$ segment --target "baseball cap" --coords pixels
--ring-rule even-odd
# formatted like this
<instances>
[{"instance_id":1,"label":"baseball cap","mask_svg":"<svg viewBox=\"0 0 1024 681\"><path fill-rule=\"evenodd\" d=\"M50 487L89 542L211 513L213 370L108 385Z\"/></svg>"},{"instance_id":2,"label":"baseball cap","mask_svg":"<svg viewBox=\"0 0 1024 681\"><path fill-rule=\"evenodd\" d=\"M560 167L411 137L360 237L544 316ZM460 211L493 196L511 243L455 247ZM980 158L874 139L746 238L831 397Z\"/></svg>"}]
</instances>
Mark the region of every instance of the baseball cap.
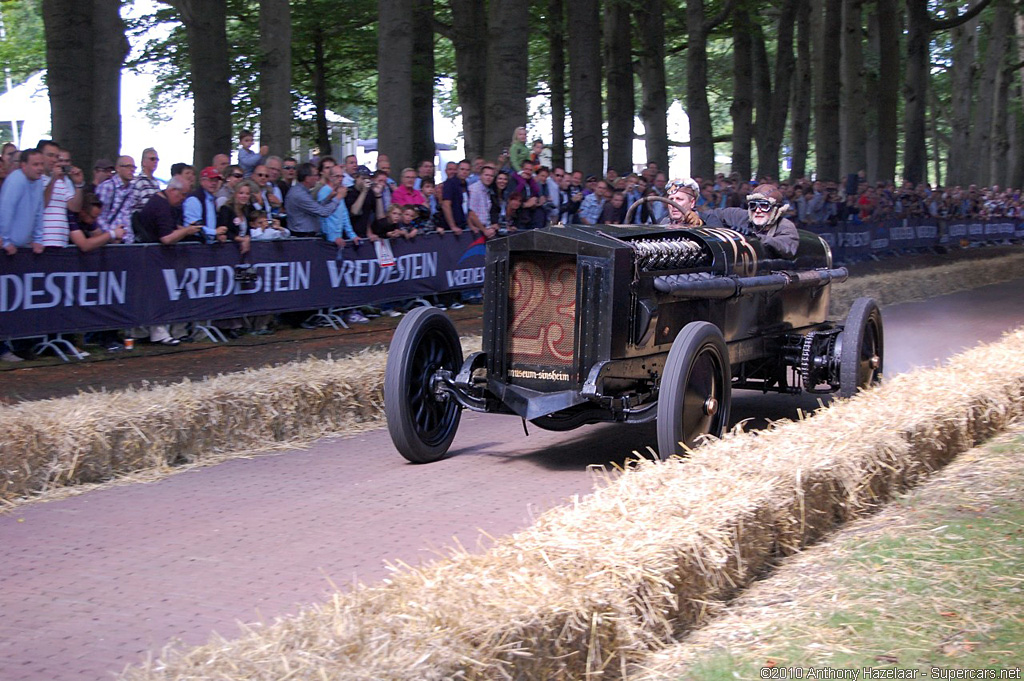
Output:
<instances>
[{"instance_id":1,"label":"baseball cap","mask_svg":"<svg viewBox=\"0 0 1024 681\"><path fill-rule=\"evenodd\" d=\"M202 179L222 179L221 174L212 166L208 166L202 170L200 175Z\"/></svg>"},{"instance_id":2,"label":"baseball cap","mask_svg":"<svg viewBox=\"0 0 1024 681\"><path fill-rule=\"evenodd\" d=\"M94 165L94 169L101 170L115 170L115 164L107 158L103 158L96 161Z\"/></svg>"},{"instance_id":3,"label":"baseball cap","mask_svg":"<svg viewBox=\"0 0 1024 681\"><path fill-rule=\"evenodd\" d=\"M598 180L597 176L593 175L588 175L585 181L588 183L591 182L596 181Z\"/></svg>"},{"instance_id":4,"label":"baseball cap","mask_svg":"<svg viewBox=\"0 0 1024 681\"><path fill-rule=\"evenodd\" d=\"M368 176L372 176L372 173L367 166L363 165L359 165L355 173L358 177L359 175Z\"/></svg>"}]
</instances>

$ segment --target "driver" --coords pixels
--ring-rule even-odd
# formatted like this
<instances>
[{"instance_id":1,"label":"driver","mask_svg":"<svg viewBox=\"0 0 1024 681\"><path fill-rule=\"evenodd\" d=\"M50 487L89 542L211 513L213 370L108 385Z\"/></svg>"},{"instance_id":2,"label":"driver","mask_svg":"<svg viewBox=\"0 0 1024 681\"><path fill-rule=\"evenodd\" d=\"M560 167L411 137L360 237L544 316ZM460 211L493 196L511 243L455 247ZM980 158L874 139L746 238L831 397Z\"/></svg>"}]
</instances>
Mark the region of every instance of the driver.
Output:
<instances>
[{"instance_id":1,"label":"driver","mask_svg":"<svg viewBox=\"0 0 1024 681\"><path fill-rule=\"evenodd\" d=\"M665 197L673 202L668 204L668 214L660 223L673 227L697 227L703 225L705 220L693 209L699 192L699 187L692 178L675 178L666 185Z\"/></svg>"},{"instance_id":2,"label":"driver","mask_svg":"<svg viewBox=\"0 0 1024 681\"><path fill-rule=\"evenodd\" d=\"M724 208L711 210L704 214L706 224L711 227L727 227L744 234L757 236L769 254L779 258L791 259L795 257L799 241L798 231L793 222L783 216L789 208L777 186L773 184L760 184L747 197L747 209L737 208Z\"/></svg>"}]
</instances>

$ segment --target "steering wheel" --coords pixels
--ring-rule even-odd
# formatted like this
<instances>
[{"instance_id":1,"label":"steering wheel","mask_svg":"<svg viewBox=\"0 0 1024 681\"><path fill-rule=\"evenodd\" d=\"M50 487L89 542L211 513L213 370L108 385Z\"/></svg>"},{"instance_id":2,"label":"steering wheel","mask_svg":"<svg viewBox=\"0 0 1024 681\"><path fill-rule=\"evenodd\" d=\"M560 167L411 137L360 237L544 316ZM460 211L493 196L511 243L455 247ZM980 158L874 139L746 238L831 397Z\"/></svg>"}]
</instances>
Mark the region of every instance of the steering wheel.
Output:
<instances>
[{"instance_id":1,"label":"steering wheel","mask_svg":"<svg viewBox=\"0 0 1024 681\"><path fill-rule=\"evenodd\" d=\"M632 220L636 209L642 205L657 202L664 203L674 207L681 213L685 214L686 212L679 204L667 198L652 194L641 198L634 202L628 209L624 221L625 224L632 224Z\"/></svg>"}]
</instances>

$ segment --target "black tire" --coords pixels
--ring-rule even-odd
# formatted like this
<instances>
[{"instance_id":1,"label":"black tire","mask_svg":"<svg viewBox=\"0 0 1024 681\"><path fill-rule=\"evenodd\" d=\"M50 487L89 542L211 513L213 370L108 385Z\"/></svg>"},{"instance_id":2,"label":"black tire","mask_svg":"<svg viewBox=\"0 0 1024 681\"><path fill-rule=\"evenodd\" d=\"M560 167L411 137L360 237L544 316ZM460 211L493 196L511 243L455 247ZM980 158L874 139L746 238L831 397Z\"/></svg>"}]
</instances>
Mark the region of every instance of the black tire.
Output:
<instances>
[{"instance_id":1,"label":"black tire","mask_svg":"<svg viewBox=\"0 0 1024 681\"><path fill-rule=\"evenodd\" d=\"M715 325L705 322L692 322L684 327L672 345L666 362L658 399L657 433L659 454L662 459L685 454L684 446L691 449L700 444L701 435L720 437L728 424L731 401L731 371L726 344L721 332Z\"/></svg>"},{"instance_id":2,"label":"black tire","mask_svg":"<svg viewBox=\"0 0 1024 681\"><path fill-rule=\"evenodd\" d=\"M858 298L854 302L847 316L841 336L840 363L840 397L847 398L853 396L861 389L865 389L882 381L884 350L884 337L881 313L875 301L869 298Z\"/></svg>"},{"instance_id":3,"label":"black tire","mask_svg":"<svg viewBox=\"0 0 1024 681\"><path fill-rule=\"evenodd\" d=\"M427 463L441 459L447 452L455 436L461 416L461 406L454 400L438 401L431 389L432 377L437 369L447 369L455 376L463 363L462 350L457 331L448 316L434 307L419 307L408 313L399 324L389 348L384 387L384 401L389 433L396 448L411 463Z\"/></svg>"}]
</instances>

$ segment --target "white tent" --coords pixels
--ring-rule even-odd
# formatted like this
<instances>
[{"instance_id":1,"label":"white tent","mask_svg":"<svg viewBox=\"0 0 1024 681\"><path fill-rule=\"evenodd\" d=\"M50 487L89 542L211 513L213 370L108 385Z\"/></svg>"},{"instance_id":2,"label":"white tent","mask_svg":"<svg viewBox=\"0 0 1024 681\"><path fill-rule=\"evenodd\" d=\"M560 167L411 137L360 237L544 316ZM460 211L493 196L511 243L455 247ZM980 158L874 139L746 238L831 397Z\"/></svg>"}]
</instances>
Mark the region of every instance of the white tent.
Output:
<instances>
[{"instance_id":1,"label":"white tent","mask_svg":"<svg viewBox=\"0 0 1024 681\"><path fill-rule=\"evenodd\" d=\"M155 124L150 121L142 109L154 84L154 77L127 70L122 71L121 94L122 138L121 153L138 158L145 147L153 146L159 150L161 158L158 176L169 174L170 165L178 161L191 163L193 152L193 113L191 100L181 101L164 114L170 120ZM35 145L38 140L51 137L51 111L44 70L33 75L29 79L0 96L0 125L10 121L16 121L20 138L14 140L20 149Z\"/></svg>"},{"instance_id":2,"label":"white tent","mask_svg":"<svg viewBox=\"0 0 1024 681\"><path fill-rule=\"evenodd\" d=\"M48 92L45 82L45 71L40 71L19 85L0 95L0 120L5 124L14 126L13 140L20 150L26 145L34 145L37 140L49 136L50 124L50 106Z\"/></svg>"}]
</instances>

